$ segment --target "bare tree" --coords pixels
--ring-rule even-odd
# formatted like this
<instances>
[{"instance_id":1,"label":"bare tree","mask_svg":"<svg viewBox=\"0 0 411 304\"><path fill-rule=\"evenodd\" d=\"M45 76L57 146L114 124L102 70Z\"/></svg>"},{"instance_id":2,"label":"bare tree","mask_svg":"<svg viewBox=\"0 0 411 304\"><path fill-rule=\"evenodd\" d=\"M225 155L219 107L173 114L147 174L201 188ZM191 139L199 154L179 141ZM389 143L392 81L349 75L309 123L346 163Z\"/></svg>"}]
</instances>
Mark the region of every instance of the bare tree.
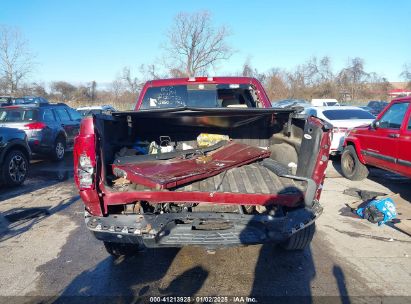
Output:
<instances>
[{"instance_id":1,"label":"bare tree","mask_svg":"<svg viewBox=\"0 0 411 304\"><path fill-rule=\"evenodd\" d=\"M251 62L250 58L247 58L243 65L242 73L242 76L248 77L252 77L254 73L253 68L251 65L250 60Z\"/></svg>"},{"instance_id":2,"label":"bare tree","mask_svg":"<svg viewBox=\"0 0 411 304\"><path fill-rule=\"evenodd\" d=\"M5 26L0 26L0 77L5 86L5 90L9 93L13 94L17 91L21 82L28 74L32 72L33 66L33 56L29 50L27 41L23 38L17 29Z\"/></svg>"},{"instance_id":3,"label":"bare tree","mask_svg":"<svg viewBox=\"0 0 411 304\"><path fill-rule=\"evenodd\" d=\"M407 63L409 64L404 64L402 73L400 75L407 83L407 88L411 89L411 63Z\"/></svg>"},{"instance_id":4,"label":"bare tree","mask_svg":"<svg viewBox=\"0 0 411 304\"><path fill-rule=\"evenodd\" d=\"M19 88L19 95L29 95L42 96L46 98L48 97L44 84L34 82L32 83L22 83Z\"/></svg>"},{"instance_id":5,"label":"bare tree","mask_svg":"<svg viewBox=\"0 0 411 304\"><path fill-rule=\"evenodd\" d=\"M89 91L90 91L89 93L91 101L95 101L97 96L96 97L97 93L97 85L96 81L92 81L89 85Z\"/></svg>"},{"instance_id":6,"label":"bare tree","mask_svg":"<svg viewBox=\"0 0 411 304\"><path fill-rule=\"evenodd\" d=\"M156 79L166 78L169 76L166 74L161 72L158 65L154 64L141 64L139 69L140 75L141 75L144 82L149 80ZM171 70L170 73L171 75Z\"/></svg>"},{"instance_id":7,"label":"bare tree","mask_svg":"<svg viewBox=\"0 0 411 304\"><path fill-rule=\"evenodd\" d=\"M370 72L372 73L368 73L367 82L366 88L368 89L363 92L363 97L371 98L376 99L386 99L388 95L389 90L391 90L392 86L390 82L384 77L382 77L376 73L374 72Z\"/></svg>"},{"instance_id":8,"label":"bare tree","mask_svg":"<svg viewBox=\"0 0 411 304\"><path fill-rule=\"evenodd\" d=\"M286 77L284 72L283 72L278 69L272 69L269 73L268 71L264 84L265 88L268 95L271 101L280 99L284 99L288 97L289 95L289 89L285 80Z\"/></svg>"},{"instance_id":9,"label":"bare tree","mask_svg":"<svg viewBox=\"0 0 411 304\"><path fill-rule=\"evenodd\" d=\"M189 76L195 76L201 73L206 73L208 69L222 60L228 59L232 54L232 50L226 42L229 32L227 28L223 26L216 28L213 26L210 13L206 11L202 11L191 14L187 13L180 13L175 16L174 23L168 34L168 42L165 48L167 52L167 57L166 64L170 69L179 70Z\"/></svg>"},{"instance_id":10,"label":"bare tree","mask_svg":"<svg viewBox=\"0 0 411 304\"><path fill-rule=\"evenodd\" d=\"M289 97L292 98L306 98L306 93L305 95L306 87L306 82L304 68L301 66L297 66L295 70L287 73L287 81L289 88Z\"/></svg>"},{"instance_id":11,"label":"bare tree","mask_svg":"<svg viewBox=\"0 0 411 304\"><path fill-rule=\"evenodd\" d=\"M60 98L64 101L67 101L73 98L74 95L78 89L77 87L67 82L63 81L59 81L57 82L53 82L51 85L51 87L52 91L57 93L60 94Z\"/></svg>"},{"instance_id":12,"label":"bare tree","mask_svg":"<svg viewBox=\"0 0 411 304\"><path fill-rule=\"evenodd\" d=\"M339 74L337 80L341 91L346 91L350 92L351 99L356 99L360 95L361 95L365 87L369 74L365 72L364 67L364 59L357 57L356 58L350 59L347 67L342 69Z\"/></svg>"},{"instance_id":13,"label":"bare tree","mask_svg":"<svg viewBox=\"0 0 411 304\"><path fill-rule=\"evenodd\" d=\"M257 68L254 68L251 63L251 59L248 57L244 63L243 66L241 74L241 76L248 77L252 77L257 78L260 82L264 82L267 76L266 73L260 73Z\"/></svg>"},{"instance_id":14,"label":"bare tree","mask_svg":"<svg viewBox=\"0 0 411 304\"><path fill-rule=\"evenodd\" d=\"M129 67L124 67L123 69L121 78L124 82L126 86L126 88L130 93L135 94L137 95L141 87L141 83L139 81L137 77L133 77L131 74L131 71Z\"/></svg>"},{"instance_id":15,"label":"bare tree","mask_svg":"<svg viewBox=\"0 0 411 304\"><path fill-rule=\"evenodd\" d=\"M124 90L124 86L122 81L119 79L117 79L113 81L110 86L110 90L116 102L119 101L120 97L122 94Z\"/></svg>"}]
</instances>

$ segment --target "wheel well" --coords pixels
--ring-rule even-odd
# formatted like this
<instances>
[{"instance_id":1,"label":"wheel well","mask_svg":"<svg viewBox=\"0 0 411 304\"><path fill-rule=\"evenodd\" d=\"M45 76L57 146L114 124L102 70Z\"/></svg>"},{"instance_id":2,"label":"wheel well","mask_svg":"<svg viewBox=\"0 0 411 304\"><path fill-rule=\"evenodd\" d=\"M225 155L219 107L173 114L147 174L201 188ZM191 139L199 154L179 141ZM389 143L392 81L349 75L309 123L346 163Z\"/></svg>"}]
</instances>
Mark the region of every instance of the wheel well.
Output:
<instances>
[{"instance_id":1,"label":"wheel well","mask_svg":"<svg viewBox=\"0 0 411 304\"><path fill-rule=\"evenodd\" d=\"M66 138L65 134L61 133L59 133L56 137L55 141L57 141L59 139L64 139L66 142Z\"/></svg>"},{"instance_id":2,"label":"wheel well","mask_svg":"<svg viewBox=\"0 0 411 304\"><path fill-rule=\"evenodd\" d=\"M30 159L30 155L26 148L20 145L16 144L14 145L9 147L4 155L4 158L6 158L9 153L15 150L19 151L24 154L28 162Z\"/></svg>"},{"instance_id":3,"label":"wheel well","mask_svg":"<svg viewBox=\"0 0 411 304\"><path fill-rule=\"evenodd\" d=\"M366 164L361 154L359 153L361 153L359 148L358 145L357 145L352 141L347 141L346 144L346 146L352 146L358 158L361 163Z\"/></svg>"}]
</instances>

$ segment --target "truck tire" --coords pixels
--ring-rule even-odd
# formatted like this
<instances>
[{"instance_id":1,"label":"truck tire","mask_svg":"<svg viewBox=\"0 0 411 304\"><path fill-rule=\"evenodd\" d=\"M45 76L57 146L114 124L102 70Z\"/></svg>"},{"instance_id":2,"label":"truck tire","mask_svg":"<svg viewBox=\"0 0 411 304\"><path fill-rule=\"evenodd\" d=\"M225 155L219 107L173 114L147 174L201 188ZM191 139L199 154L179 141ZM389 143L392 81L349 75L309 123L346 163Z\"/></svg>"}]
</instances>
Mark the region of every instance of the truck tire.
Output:
<instances>
[{"instance_id":1,"label":"truck tire","mask_svg":"<svg viewBox=\"0 0 411 304\"><path fill-rule=\"evenodd\" d=\"M52 152L52 156L55 161L60 161L64 159L64 156L66 148L66 141L64 137L60 136L59 135L55 141Z\"/></svg>"},{"instance_id":2,"label":"truck tire","mask_svg":"<svg viewBox=\"0 0 411 304\"><path fill-rule=\"evenodd\" d=\"M26 178L28 174L29 164L27 157L21 151L17 150L10 150L7 154L4 160L1 170L2 179L5 184L11 186L17 186L22 184Z\"/></svg>"},{"instance_id":3,"label":"truck tire","mask_svg":"<svg viewBox=\"0 0 411 304\"><path fill-rule=\"evenodd\" d=\"M292 235L288 240L281 244L279 245L286 250L303 250L307 247L308 247L312 240L315 232L315 223L314 223L310 225Z\"/></svg>"},{"instance_id":4,"label":"truck tire","mask_svg":"<svg viewBox=\"0 0 411 304\"><path fill-rule=\"evenodd\" d=\"M354 148L351 144L345 147L341 156L341 169L344 176L348 179L355 181L363 180L367 177L369 173L368 169L365 165L361 163Z\"/></svg>"},{"instance_id":5,"label":"truck tire","mask_svg":"<svg viewBox=\"0 0 411 304\"><path fill-rule=\"evenodd\" d=\"M137 244L128 244L120 243L108 242L104 242L104 245L107 252L111 255L116 258L123 256L127 257L136 255L140 250L141 252L141 246Z\"/></svg>"}]
</instances>

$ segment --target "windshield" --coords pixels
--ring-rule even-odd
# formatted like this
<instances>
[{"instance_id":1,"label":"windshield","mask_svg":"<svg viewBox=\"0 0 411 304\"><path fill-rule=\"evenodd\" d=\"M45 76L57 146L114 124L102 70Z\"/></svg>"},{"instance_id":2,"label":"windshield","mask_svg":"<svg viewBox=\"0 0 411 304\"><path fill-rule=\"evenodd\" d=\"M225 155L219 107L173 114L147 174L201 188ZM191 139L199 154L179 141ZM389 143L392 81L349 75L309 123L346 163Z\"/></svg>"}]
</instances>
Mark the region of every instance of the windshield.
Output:
<instances>
[{"instance_id":1,"label":"windshield","mask_svg":"<svg viewBox=\"0 0 411 304\"><path fill-rule=\"evenodd\" d=\"M345 110L327 110L323 111L323 115L327 118L331 120L341 120L360 119L376 119L373 115L366 111L362 110L351 109L347 109Z\"/></svg>"},{"instance_id":2,"label":"windshield","mask_svg":"<svg viewBox=\"0 0 411 304\"><path fill-rule=\"evenodd\" d=\"M37 118L37 111L35 110L19 109L0 109L0 122L22 122L35 121Z\"/></svg>"},{"instance_id":3,"label":"windshield","mask_svg":"<svg viewBox=\"0 0 411 304\"><path fill-rule=\"evenodd\" d=\"M145 94L141 105L141 109L163 108L184 107L211 108L231 107L244 108L254 108L260 105L256 104L255 92L252 86L248 85L230 84L231 85L201 84L195 84L191 85L165 86L148 88Z\"/></svg>"}]
</instances>

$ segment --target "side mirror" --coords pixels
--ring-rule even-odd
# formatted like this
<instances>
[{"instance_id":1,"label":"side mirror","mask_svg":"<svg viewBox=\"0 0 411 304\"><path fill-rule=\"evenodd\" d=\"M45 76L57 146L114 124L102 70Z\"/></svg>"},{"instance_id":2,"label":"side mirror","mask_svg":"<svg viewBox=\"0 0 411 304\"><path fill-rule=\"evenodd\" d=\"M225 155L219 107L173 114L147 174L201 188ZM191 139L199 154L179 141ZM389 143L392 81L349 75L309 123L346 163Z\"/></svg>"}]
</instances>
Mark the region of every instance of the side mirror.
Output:
<instances>
[{"instance_id":1,"label":"side mirror","mask_svg":"<svg viewBox=\"0 0 411 304\"><path fill-rule=\"evenodd\" d=\"M376 129L380 127L380 122L378 120L374 120L371 124L371 127L374 129Z\"/></svg>"}]
</instances>

